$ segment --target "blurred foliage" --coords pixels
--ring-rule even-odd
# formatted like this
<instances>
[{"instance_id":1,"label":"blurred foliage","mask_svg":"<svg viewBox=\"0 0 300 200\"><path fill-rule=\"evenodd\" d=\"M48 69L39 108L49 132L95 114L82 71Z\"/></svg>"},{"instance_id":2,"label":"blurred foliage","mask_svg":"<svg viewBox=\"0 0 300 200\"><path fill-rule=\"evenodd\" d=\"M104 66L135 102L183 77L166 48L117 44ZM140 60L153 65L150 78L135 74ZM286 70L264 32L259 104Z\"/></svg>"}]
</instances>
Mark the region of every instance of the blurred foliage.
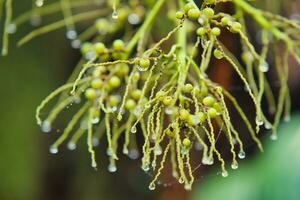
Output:
<instances>
[{"instance_id":1,"label":"blurred foliage","mask_svg":"<svg viewBox=\"0 0 300 200\"><path fill-rule=\"evenodd\" d=\"M270 141L266 144L265 153L249 162L249 161L244 162L239 170L232 172L228 178L222 179L218 177L208 180L202 184L199 185L194 197L195 200L222 200L226 197L225 199L236 200L280 200L285 199L292 200L296 200L300 199L300 193L299 189L300 181L300 173L299 169L300 163L300 158L298 154L300 150L299 142L300 140L300 116L299 114L292 117L292 122L284 124L279 128L279 133L280 137L278 141L274 142Z\"/></svg>"}]
</instances>

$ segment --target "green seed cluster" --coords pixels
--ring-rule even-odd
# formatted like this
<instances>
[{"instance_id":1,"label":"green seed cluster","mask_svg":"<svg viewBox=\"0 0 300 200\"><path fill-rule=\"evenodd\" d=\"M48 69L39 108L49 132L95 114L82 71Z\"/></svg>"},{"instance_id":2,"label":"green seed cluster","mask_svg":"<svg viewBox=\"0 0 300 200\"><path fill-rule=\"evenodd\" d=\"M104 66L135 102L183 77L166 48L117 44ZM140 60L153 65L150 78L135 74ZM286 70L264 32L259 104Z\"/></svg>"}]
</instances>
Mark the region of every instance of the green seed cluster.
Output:
<instances>
[{"instance_id":1,"label":"green seed cluster","mask_svg":"<svg viewBox=\"0 0 300 200\"><path fill-rule=\"evenodd\" d=\"M117 170L118 155L122 152L130 158L137 159L141 153L141 166L143 170L156 172L148 188L153 190L167 161L170 159L173 177L189 191L195 179L193 172L195 168L194 163L200 162L205 165L211 165L218 161L222 176L228 176L226 162L231 162L232 169L238 169L238 158L243 159L245 155L241 132L235 128L231 118L231 110L237 113L257 147L262 151L262 146L257 136L262 124L273 131L272 138L276 140L276 129L282 115L289 119L290 96L287 89L288 67L287 60L291 53L300 64L298 41L293 42L300 32L299 24L290 20L266 13L264 13L242 0L230 1L244 14L248 14L262 28L261 41L261 52L257 52L247 35L242 13L231 15L214 9L217 4L225 1L213 0L204 0L199 7L192 0L174 10L177 2L171 2L170 6L165 6L166 0L149 1L146 7L141 1L131 0L128 4L110 1L100 6L104 12L87 13L75 17L71 15L66 17L69 26L94 15L107 14L96 19L93 25L81 34L72 39L72 46L79 46L83 58L74 76L77 76L74 82L67 83L49 95L37 109L36 117L44 132L49 132L55 120L63 109L73 104L79 104L79 109L73 116L61 135L50 148L50 152L57 153L60 145L69 138L68 148L74 150L78 141L86 132L88 149L91 157L91 166L97 167L94 148L104 137L108 145L107 154L109 161L108 171L113 172ZM215 59L223 59L239 77L244 84L256 117L255 121L256 127L251 126L255 123L244 112L237 99L221 86L211 80L206 74ZM276 59L275 66L280 82L281 91L277 100L274 96L266 75L269 68L267 56L279 50L274 48L279 42L283 50L280 57L268 56ZM224 31L240 39L241 55L236 57L222 43ZM163 36L156 20L166 15L160 15L166 8L172 20L166 20L173 29ZM40 113L49 101L61 94L61 96L45 120L40 120ZM273 122L269 121L260 107L264 97L268 103L270 112L275 115ZM229 146L230 159L225 160L222 153L229 154L218 149L219 137ZM24 39L22 43L29 41L38 31ZM198 150L202 151L202 156L190 156ZM289 35L285 34L282 27L290 27ZM138 138L143 138L143 144L137 145ZM48 31L54 30L49 24ZM76 27L66 27L72 30Z\"/></svg>"}]
</instances>

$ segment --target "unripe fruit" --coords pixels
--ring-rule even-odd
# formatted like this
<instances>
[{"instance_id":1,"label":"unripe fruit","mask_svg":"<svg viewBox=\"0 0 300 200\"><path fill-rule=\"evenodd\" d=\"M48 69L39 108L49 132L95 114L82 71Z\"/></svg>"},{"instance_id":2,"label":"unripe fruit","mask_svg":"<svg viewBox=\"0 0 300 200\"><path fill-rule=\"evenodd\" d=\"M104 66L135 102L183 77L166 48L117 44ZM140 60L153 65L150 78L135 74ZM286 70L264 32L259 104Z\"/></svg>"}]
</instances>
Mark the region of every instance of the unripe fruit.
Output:
<instances>
[{"instance_id":1,"label":"unripe fruit","mask_svg":"<svg viewBox=\"0 0 300 200\"><path fill-rule=\"evenodd\" d=\"M123 76L126 76L128 74L129 70L129 69L128 65L124 63L121 63L116 66L117 68L116 75L121 76L119 77Z\"/></svg>"},{"instance_id":2,"label":"unripe fruit","mask_svg":"<svg viewBox=\"0 0 300 200\"><path fill-rule=\"evenodd\" d=\"M167 135L171 138L173 138L175 135L175 131L173 130L167 129L166 131L166 135Z\"/></svg>"},{"instance_id":3,"label":"unripe fruit","mask_svg":"<svg viewBox=\"0 0 300 200\"><path fill-rule=\"evenodd\" d=\"M171 106L173 102L173 98L170 96L166 96L165 98L164 96L163 103L165 106Z\"/></svg>"},{"instance_id":4,"label":"unripe fruit","mask_svg":"<svg viewBox=\"0 0 300 200\"><path fill-rule=\"evenodd\" d=\"M242 25L238 22L233 22L230 29L231 32L236 33L240 31L242 27Z\"/></svg>"},{"instance_id":5,"label":"unripe fruit","mask_svg":"<svg viewBox=\"0 0 300 200\"><path fill-rule=\"evenodd\" d=\"M180 11L176 12L176 18L179 19L183 19L184 17L184 12Z\"/></svg>"},{"instance_id":6,"label":"unripe fruit","mask_svg":"<svg viewBox=\"0 0 300 200\"><path fill-rule=\"evenodd\" d=\"M192 10L191 8L188 12L188 14L187 14L189 19L195 20L199 18L200 16L200 11L198 9L194 8Z\"/></svg>"},{"instance_id":7,"label":"unripe fruit","mask_svg":"<svg viewBox=\"0 0 300 200\"><path fill-rule=\"evenodd\" d=\"M220 59L222 59L224 57L223 52L217 49L215 49L213 53L215 58Z\"/></svg>"},{"instance_id":8,"label":"unripe fruit","mask_svg":"<svg viewBox=\"0 0 300 200\"><path fill-rule=\"evenodd\" d=\"M150 67L151 61L149 59L145 58L141 58L140 60L139 58L138 65L143 69L148 69Z\"/></svg>"},{"instance_id":9,"label":"unripe fruit","mask_svg":"<svg viewBox=\"0 0 300 200\"><path fill-rule=\"evenodd\" d=\"M120 101L120 100L119 96L113 95L109 97L109 102L108 100L109 106L113 107L118 105Z\"/></svg>"},{"instance_id":10,"label":"unripe fruit","mask_svg":"<svg viewBox=\"0 0 300 200\"><path fill-rule=\"evenodd\" d=\"M84 42L81 46L80 50L83 55L84 55L93 50L93 45L91 43L87 42L85 44Z\"/></svg>"},{"instance_id":11,"label":"unripe fruit","mask_svg":"<svg viewBox=\"0 0 300 200\"><path fill-rule=\"evenodd\" d=\"M179 114L179 118L182 120L187 121L188 120L190 115L188 111L184 109L180 109Z\"/></svg>"},{"instance_id":12,"label":"unripe fruit","mask_svg":"<svg viewBox=\"0 0 300 200\"><path fill-rule=\"evenodd\" d=\"M206 8L202 10L203 14L210 18L214 16L214 10L211 8Z\"/></svg>"},{"instance_id":13,"label":"unripe fruit","mask_svg":"<svg viewBox=\"0 0 300 200\"><path fill-rule=\"evenodd\" d=\"M190 2L186 4L185 3L184 10L187 14L189 10L195 8L194 4Z\"/></svg>"},{"instance_id":14,"label":"unripe fruit","mask_svg":"<svg viewBox=\"0 0 300 200\"><path fill-rule=\"evenodd\" d=\"M134 100L139 100L140 99L142 95L142 91L138 89L137 89L133 91L132 91L131 95Z\"/></svg>"},{"instance_id":15,"label":"unripe fruit","mask_svg":"<svg viewBox=\"0 0 300 200\"><path fill-rule=\"evenodd\" d=\"M183 90L185 93L189 93L192 92L193 88L193 86L192 85L188 83L189 84L185 84Z\"/></svg>"},{"instance_id":16,"label":"unripe fruit","mask_svg":"<svg viewBox=\"0 0 300 200\"><path fill-rule=\"evenodd\" d=\"M108 85L112 87L112 88L116 88L120 86L121 82L119 78L116 76L112 76L108 81Z\"/></svg>"},{"instance_id":17,"label":"unripe fruit","mask_svg":"<svg viewBox=\"0 0 300 200\"><path fill-rule=\"evenodd\" d=\"M214 108L209 108L208 110L208 114L210 118L214 118L218 116L218 113L216 109Z\"/></svg>"},{"instance_id":18,"label":"unripe fruit","mask_svg":"<svg viewBox=\"0 0 300 200\"><path fill-rule=\"evenodd\" d=\"M207 32L207 30L203 27L201 27L196 30L198 31L196 31L198 36L204 36Z\"/></svg>"},{"instance_id":19,"label":"unripe fruit","mask_svg":"<svg viewBox=\"0 0 300 200\"><path fill-rule=\"evenodd\" d=\"M201 123L205 122L206 118L206 114L202 112L199 112L197 115L200 122Z\"/></svg>"},{"instance_id":20,"label":"unripe fruit","mask_svg":"<svg viewBox=\"0 0 300 200\"><path fill-rule=\"evenodd\" d=\"M182 143L185 147L189 147L191 144L191 143L190 139L186 138L184 138L182 142Z\"/></svg>"},{"instance_id":21,"label":"unripe fruit","mask_svg":"<svg viewBox=\"0 0 300 200\"><path fill-rule=\"evenodd\" d=\"M90 88L88 88L85 92L85 97L89 100L94 100L96 96L96 91L94 89Z\"/></svg>"},{"instance_id":22,"label":"unripe fruit","mask_svg":"<svg viewBox=\"0 0 300 200\"><path fill-rule=\"evenodd\" d=\"M128 110L133 110L135 107L136 106L136 102L132 99L128 99L125 103L125 108Z\"/></svg>"},{"instance_id":23,"label":"unripe fruit","mask_svg":"<svg viewBox=\"0 0 300 200\"><path fill-rule=\"evenodd\" d=\"M97 78L97 79L92 80L91 85L92 88L97 89L101 89L103 85L103 83L101 79Z\"/></svg>"},{"instance_id":24,"label":"unripe fruit","mask_svg":"<svg viewBox=\"0 0 300 200\"><path fill-rule=\"evenodd\" d=\"M100 43L96 43L94 46L94 48L97 54L102 54L108 51L107 50L107 49L103 43L99 42Z\"/></svg>"},{"instance_id":25,"label":"unripe fruit","mask_svg":"<svg viewBox=\"0 0 300 200\"><path fill-rule=\"evenodd\" d=\"M211 31L211 33L215 36L219 36L221 34L221 30L217 27L214 27Z\"/></svg>"},{"instance_id":26,"label":"unripe fruit","mask_svg":"<svg viewBox=\"0 0 300 200\"><path fill-rule=\"evenodd\" d=\"M124 44L123 40L118 39L114 41L113 44L113 49L116 51L124 51L125 49L125 42Z\"/></svg>"},{"instance_id":27,"label":"unripe fruit","mask_svg":"<svg viewBox=\"0 0 300 200\"><path fill-rule=\"evenodd\" d=\"M213 106L215 102L216 102L214 97L210 96L208 96L204 98L202 102L204 105L209 107Z\"/></svg>"}]
</instances>

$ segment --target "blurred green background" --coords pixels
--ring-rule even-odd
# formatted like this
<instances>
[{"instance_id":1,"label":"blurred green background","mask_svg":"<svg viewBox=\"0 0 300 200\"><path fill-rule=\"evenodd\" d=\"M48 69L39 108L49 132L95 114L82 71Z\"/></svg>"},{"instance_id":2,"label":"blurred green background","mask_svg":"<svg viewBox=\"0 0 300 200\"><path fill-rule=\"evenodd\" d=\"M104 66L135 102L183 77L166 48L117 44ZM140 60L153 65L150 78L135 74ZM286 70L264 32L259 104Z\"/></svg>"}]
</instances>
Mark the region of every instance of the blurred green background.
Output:
<instances>
[{"instance_id":1,"label":"blurred green background","mask_svg":"<svg viewBox=\"0 0 300 200\"><path fill-rule=\"evenodd\" d=\"M100 170L94 171L89 164L89 157L84 143L74 152L64 150L57 155L49 155L48 150L49 145L53 142L63 125L56 125L58 132L50 135L42 134L39 128L36 124L34 116L36 107L47 94L65 82L79 59L79 53L70 47L69 42L63 37L66 31L62 30L37 38L22 48L16 48L16 41L30 31L32 27L27 24L11 37L10 54L6 57L0 57L0 147L0 200L64 200L68 199L81 200L120 199L124 200L147 199L168 199L173 200L192 199L196 200L239 199L247 200L254 199L293 199L300 199L300 155L300 115L293 116L292 121L280 127L279 140L275 142L270 142L268 136L263 139L265 146L266 152L262 154L255 154L241 163L239 170L230 173L229 177L224 179L212 169L199 178L192 193L185 192L180 185L174 183L167 187L160 186L155 192L148 191L148 184L151 178L140 170L139 161L130 161L124 157L116 174L109 174L106 169L107 162L104 154L98 153L98 159L102 161ZM269 9L278 12L292 14L299 14L300 6L300 1L271 1L265 0L265 4L272 3ZM293 114L299 112L299 67L291 61L292 78L290 82L293 100ZM27 1L15 1L14 6L15 12L19 13L30 8L32 2ZM0 31L3 27L3 23L1 23Z\"/></svg>"}]
</instances>

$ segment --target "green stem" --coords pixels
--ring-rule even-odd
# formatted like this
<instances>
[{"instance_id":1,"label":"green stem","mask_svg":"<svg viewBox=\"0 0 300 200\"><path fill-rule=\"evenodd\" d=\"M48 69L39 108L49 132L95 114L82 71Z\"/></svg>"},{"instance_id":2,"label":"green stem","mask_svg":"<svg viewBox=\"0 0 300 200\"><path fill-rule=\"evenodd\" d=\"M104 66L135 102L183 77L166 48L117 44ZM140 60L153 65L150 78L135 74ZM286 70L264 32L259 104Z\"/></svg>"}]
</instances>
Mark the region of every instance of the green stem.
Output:
<instances>
[{"instance_id":1,"label":"green stem","mask_svg":"<svg viewBox=\"0 0 300 200\"><path fill-rule=\"evenodd\" d=\"M255 8L249 4L244 0L232 0L233 3L247 13L263 28L272 32L273 35L277 38L283 40L289 45L291 45L290 39L289 39L287 35L282 32L272 25L263 15L262 11L256 8Z\"/></svg>"},{"instance_id":2,"label":"green stem","mask_svg":"<svg viewBox=\"0 0 300 200\"><path fill-rule=\"evenodd\" d=\"M154 20L161 8L165 1L166 0L158 0L154 6L151 10L149 14L146 17L146 19L143 24L138 31L133 37L129 43L128 43L127 48L127 52L128 58L132 52L134 48L138 42L144 32L147 31L147 30Z\"/></svg>"}]
</instances>

